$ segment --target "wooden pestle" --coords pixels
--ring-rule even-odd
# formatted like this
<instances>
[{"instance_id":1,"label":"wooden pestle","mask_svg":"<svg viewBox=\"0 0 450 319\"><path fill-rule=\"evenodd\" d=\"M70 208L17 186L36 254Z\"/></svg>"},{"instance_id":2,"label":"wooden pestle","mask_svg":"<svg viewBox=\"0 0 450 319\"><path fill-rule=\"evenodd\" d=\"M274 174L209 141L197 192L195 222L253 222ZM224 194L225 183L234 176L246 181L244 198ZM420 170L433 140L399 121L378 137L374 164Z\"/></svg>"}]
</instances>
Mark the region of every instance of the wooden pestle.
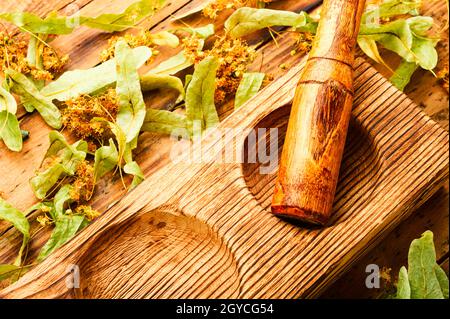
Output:
<instances>
[{"instance_id":1,"label":"wooden pestle","mask_svg":"<svg viewBox=\"0 0 450 319\"><path fill-rule=\"evenodd\" d=\"M295 93L280 163L278 177L272 202L272 211L275 215L314 224L325 225L330 218L348 126L351 114L353 95L353 72L354 52L362 14L365 6L365 0L325 0L321 12L321 17L313 45Z\"/></svg>"}]
</instances>

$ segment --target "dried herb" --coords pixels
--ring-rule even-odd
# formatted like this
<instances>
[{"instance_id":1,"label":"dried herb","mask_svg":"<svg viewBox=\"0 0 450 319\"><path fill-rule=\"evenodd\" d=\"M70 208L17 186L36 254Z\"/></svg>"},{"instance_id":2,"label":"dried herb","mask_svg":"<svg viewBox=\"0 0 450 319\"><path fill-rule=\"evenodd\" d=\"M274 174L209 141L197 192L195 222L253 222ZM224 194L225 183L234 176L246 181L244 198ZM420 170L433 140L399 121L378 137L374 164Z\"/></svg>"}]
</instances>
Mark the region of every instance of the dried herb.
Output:
<instances>
[{"instance_id":1,"label":"dried herb","mask_svg":"<svg viewBox=\"0 0 450 319\"><path fill-rule=\"evenodd\" d=\"M164 110L160 110L148 109L146 115L144 123L142 127L142 131L152 132L164 134L177 134L188 137L190 136L189 129L185 115L179 114L172 112Z\"/></svg>"},{"instance_id":2,"label":"dried herb","mask_svg":"<svg viewBox=\"0 0 450 319\"><path fill-rule=\"evenodd\" d=\"M55 81L49 84L41 90L41 94L46 98L50 100L55 100L64 101L75 98L82 94L90 94L108 87L115 83L117 78L116 65L116 59L111 59L93 68L85 70L75 70L66 72ZM136 58L136 63L137 67L142 66L150 57L152 53L150 49L146 47L137 47L132 50L133 54Z\"/></svg>"},{"instance_id":3,"label":"dried herb","mask_svg":"<svg viewBox=\"0 0 450 319\"><path fill-rule=\"evenodd\" d=\"M107 140L112 135L108 125L104 122L94 120L97 118L103 118L109 121L115 121L118 110L118 101L115 89L110 88L102 94L95 96L86 95L84 94L74 99L70 99L64 103L65 106L62 110L62 119L64 127L78 137L90 141L100 141Z\"/></svg>"},{"instance_id":4,"label":"dried herb","mask_svg":"<svg viewBox=\"0 0 450 319\"><path fill-rule=\"evenodd\" d=\"M22 270L22 267L14 265L6 264L0 264L0 281L7 279L18 273Z\"/></svg>"},{"instance_id":5,"label":"dried herb","mask_svg":"<svg viewBox=\"0 0 450 319\"><path fill-rule=\"evenodd\" d=\"M416 63L412 62L402 61L401 63L389 80L394 86L403 91L404 89L410 81L411 78L413 74L418 68L419 67Z\"/></svg>"},{"instance_id":6,"label":"dried herb","mask_svg":"<svg viewBox=\"0 0 450 319\"><path fill-rule=\"evenodd\" d=\"M195 58L204 46L205 40L214 34L214 24L209 24L205 26L197 28L180 28L175 30L188 32L192 36L182 39L183 46L183 50L174 56L162 62L150 71L149 73L169 75L173 75L191 66L195 63Z\"/></svg>"},{"instance_id":7,"label":"dried herb","mask_svg":"<svg viewBox=\"0 0 450 319\"><path fill-rule=\"evenodd\" d=\"M0 220L4 220L12 224L18 231L22 233L23 237L23 241L18 255L14 263L14 266L20 266L22 262L22 257L24 250L26 247L30 238L30 228L29 223L25 215L20 211L2 199L0 197Z\"/></svg>"},{"instance_id":8,"label":"dried herb","mask_svg":"<svg viewBox=\"0 0 450 319\"><path fill-rule=\"evenodd\" d=\"M53 34L58 35L71 33L77 25L84 25L93 28L109 32L122 31L135 26L138 22L151 15L166 2L162 0L145 0L139 1L132 4L120 14L103 14L96 17L76 16L68 17L59 15L54 11L50 13L43 19L32 13L25 12L1 13L0 18L9 22L26 31L36 34Z\"/></svg>"},{"instance_id":9,"label":"dried herb","mask_svg":"<svg viewBox=\"0 0 450 319\"><path fill-rule=\"evenodd\" d=\"M17 103L13 96L0 84L0 138L11 151L19 152L22 148L22 136L20 128L19 123L16 117Z\"/></svg>"},{"instance_id":10,"label":"dried herb","mask_svg":"<svg viewBox=\"0 0 450 319\"><path fill-rule=\"evenodd\" d=\"M299 14L289 11L266 9L257 9L244 7L237 10L225 21L225 28L228 34L235 38L242 37L259 30L274 26L278 26L293 27L297 29L297 31L315 33L317 28L318 23L311 18L309 16L306 12L300 12Z\"/></svg>"},{"instance_id":11,"label":"dried herb","mask_svg":"<svg viewBox=\"0 0 450 319\"><path fill-rule=\"evenodd\" d=\"M134 53L124 41L119 41L116 45L117 81L116 90L119 103L119 108L117 116L117 123L126 135L126 142L129 143L138 136L146 115L146 109L140 85L140 81L137 69L138 65Z\"/></svg>"},{"instance_id":12,"label":"dried herb","mask_svg":"<svg viewBox=\"0 0 450 319\"><path fill-rule=\"evenodd\" d=\"M265 73L245 73L243 76L236 93L235 102L235 109L239 108L246 102L254 96L260 89L263 83L265 77Z\"/></svg>"},{"instance_id":13,"label":"dried herb","mask_svg":"<svg viewBox=\"0 0 450 319\"><path fill-rule=\"evenodd\" d=\"M219 65L217 70L216 79L215 103L219 104L224 102L227 97L235 94L240 82L250 63L253 62L256 57L256 53L255 49L247 45L245 41L238 39L232 39L228 37L223 37L216 40L212 48L206 51L198 53L196 60L201 60L209 56L217 57Z\"/></svg>"},{"instance_id":14,"label":"dried herb","mask_svg":"<svg viewBox=\"0 0 450 319\"><path fill-rule=\"evenodd\" d=\"M154 56L157 52L153 47L160 46L164 46L177 47L179 44L179 40L177 36L169 32L165 31L158 32L153 34L146 30L138 34L139 35L128 34L122 37L114 37L108 40L108 48L102 51L100 56L102 61L105 61L114 58L115 45L119 41L125 41L131 48L135 48L141 46L145 46L151 48Z\"/></svg>"},{"instance_id":15,"label":"dried herb","mask_svg":"<svg viewBox=\"0 0 450 319\"><path fill-rule=\"evenodd\" d=\"M175 17L175 20L180 20L188 17L200 12L202 12L204 16L214 19L218 17L218 13L226 9L235 9L243 7L257 7L259 8L264 7L265 3L273 2L273 0L220 0L208 0L206 1L202 1L200 4L184 13Z\"/></svg>"},{"instance_id":16,"label":"dried herb","mask_svg":"<svg viewBox=\"0 0 450 319\"><path fill-rule=\"evenodd\" d=\"M400 89L404 88L409 81L415 69L419 67L429 71L436 67L438 56L435 47L438 41L436 37L428 35L433 25L433 19L429 17L419 16L420 0L390 0L377 5L369 6L363 16L358 39L358 44L365 54L379 63L386 64L381 57L378 46L394 52L402 58L402 62L392 77L393 84ZM226 30L233 37L241 37L258 30L273 26L291 26L304 37L310 38L316 32L317 23L303 11L298 14L289 11L246 8L240 8L231 15L225 23ZM305 41L301 38L299 51L307 51L310 47L310 41ZM415 64L416 68L408 62ZM390 21L395 16L396 20ZM405 19L405 15L411 16ZM295 54L296 50L291 53Z\"/></svg>"},{"instance_id":17,"label":"dried herb","mask_svg":"<svg viewBox=\"0 0 450 319\"><path fill-rule=\"evenodd\" d=\"M413 240L409 249L408 258L408 270L404 267L400 268L399 279L397 286L397 299L438 299L449 298L448 292L449 282L445 273L436 262L436 255L433 240L433 234L430 230L422 234L421 238Z\"/></svg>"},{"instance_id":18,"label":"dried herb","mask_svg":"<svg viewBox=\"0 0 450 319\"><path fill-rule=\"evenodd\" d=\"M50 238L42 248L37 258L37 261L40 262L46 258L50 254L55 250L61 246L74 236L82 227L85 221L85 217L80 215L71 215L66 213L66 214L59 216L55 221L55 227L51 234Z\"/></svg>"},{"instance_id":19,"label":"dried herb","mask_svg":"<svg viewBox=\"0 0 450 319\"><path fill-rule=\"evenodd\" d=\"M134 176L130 187L130 190L134 188L144 180L144 175L141 169L137 163L138 162L133 161L128 163L123 167L125 174L129 174Z\"/></svg>"},{"instance_id":20,"label":"dried herb","mask_svg":"<svg viewBox=\"0 0 450 319\"><path fill-rule=\"evenodd\" d=\"M111 171L118 165L119 161L119 154L116 146L113 139L109 139L109 144L101 147L97 149L95 153L94 166L94 178L96 182L103 176L107 173Z\"/></svg>"},{"instance_id":21,"label":"dried herb","mask_svg":"<svg viewBox=\"0 0 450 319\"><path fill-rule=\"evenodd\" d=\"M147 91L164 88L170 88L175 90L180 93L180 100L184 99L185 91L182 81L177 77L172 76L163 74L154 74L151 71L140 77L140 83L142 91Z\"/></svg>"},{"instance_id":22,"label":"dried herb","mask_svg":"<svg viewBox=\"0 0 450 319\"><path fill-rule=\"evenodd\" d=\"M192 132L194 136L199 136L203 130L214 127L219 123L219 119L214 102L214 97L216 85L215 83L216 73L219 65L217 57L207 57L196 66L196 67L186 92L186 115L189 126L193 128Z\"/></svg>"},{"instance_id":23,"label":"dried herb","mask_svg":"<svg viewBox=\"0 0 450 319\"><path fill-rule=\"evenodd\" d=\"M37 198L42 199L46 198L46 197L60 179L65 176L73 176L79 163L85 159L87 151L87 143L83 141L79 141L71 145L67 142L62 134L56 131L52 131L49 135L50 142L50 146L45 155L44 160L41 166L41 171L36 174L30 181L31 186L34 193Z\"/></svg>"},{"instance_id":24,"label":"dried herb","mask_svg":"<svg viewBox=\"0 0 450 319\"><path fill-rule=\"evenodd\" d=\"M446 64L438 71L436 75L443 88L447 90L448 92L449 88L449 68L448 64Z\"/></svg>"},{"instance_id":25,"label":"dried herb","mask_svg":"<svg viewBox=\"0 0 450 319\"><path fill-rule=\"evenodd\" d=\"M50 99L42 95L36 87L32 81L22 74L12 69L8 69L5 73L11 80L12 85L11 88L12 92L26 99L29 104L33 106L40 114L46 123L50 126L54 128L59 129L62 125L61 114L58 108L54 105Z\"/></svg>"}]
</instances>

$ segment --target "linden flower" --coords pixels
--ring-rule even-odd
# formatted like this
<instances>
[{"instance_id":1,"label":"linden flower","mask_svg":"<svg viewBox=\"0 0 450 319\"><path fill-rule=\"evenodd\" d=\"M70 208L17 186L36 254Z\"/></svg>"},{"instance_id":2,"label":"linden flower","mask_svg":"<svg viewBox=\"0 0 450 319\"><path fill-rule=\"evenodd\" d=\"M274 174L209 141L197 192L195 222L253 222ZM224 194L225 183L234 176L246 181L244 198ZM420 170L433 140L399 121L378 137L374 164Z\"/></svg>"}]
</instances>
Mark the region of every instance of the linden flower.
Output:
<instances>
[{"instance_id":1,"label":"linden flower","mask_svg":"<svg viewBox=\"0 0 450 319\"><path fill-rule=\"evenodd\" d=\"M77 136L84 139L90 139L103 140L110 137L111 133L106 123L93 120L96 118L102 118L108 121L114 121L118 111L118 102L116 93L114 89L109 89L102 95L94 97L87 95L82 95L77 98L69 100L65 102L65 107L62 111L62 117L63 125L71 132Z\"/></svg>"},{"instance_id":2,"label":"linden flower","mask_svg":"<svg viewBox=\"0 0 450 319\"><path fill-rule=\"evenodd\" d=\"M108 40L108 48L102 51L100 55L101 60L104 61L108 60L114 57L115 45L119 40L123 40L132 48L140 46L152 46L153 43L150 37L150 31L143 31L137 35L131 34L127 34L121 37L116 36L112 37Z\"/></svg>"},{"instance_id":3,"label":"linden flower","mask_svg":"<svg viewBox=\"0 0 450 319\"><path fill-rule=\"evenodd\" d=\"M82 160L78 165L75 172L75 179L73 183L73 189L70 195L73 200L78 202L83 201L88 201L92 196L95 187L95 183L94 170L93 166L86 161Z\"/></svg>"},{"instance_id":4,"label":"linden flower","mask_svg":"<svg viewBox=\"0 0 450 319\"><path fill-rule=\"evenodd\" d=\"M32 66L28 60L27 55L28 46L27 42L16 37L11 37L2 32L0 32L0 53L0 66L3 71L7 68L11 68L25 75L30 75L37 80L52 80L54 76L62 72L69 59L67 55L60 57L54 49L42 43L39 44L40 48L40 60L41 67Z\"/></svg>"},{"instance_id":5,"label":"linden flower","mask_svg":"<svg viewBox=\"0 0 450 319\"><path fill-rule=\"evenodd\" d=\"M53 220L46 214L44 214L37 217L36 220L42 227L50 226L54 224Z\"/></svg>"},{"instance_id":6,"label":"linden flower","mask_svg":"<svg viewBox=\"0 0 450 319\"><path fill-rule=\"evenodd\" d=\"M93 207L85 205L80 205L75 209L75 213L78 214L85 216L86 219L90 221L91 221L100 216L100 212L97 211L91 208Z\"/></svg>"},{"instance_id":7,"label":"linden flower","mask_svg":"<svg viewBox=\"0 0 450 319\"><path fill-rule=\"evenodd\" d=\"M241 7L258 7L262 1L262 3L269 3L274 0L217 0L209 3L202 11L203 15L212 19L217 18L219 12L228 9L237 9Z\"/></svg>"},{"instance_id":8,"label":"linden flower","mask_svg":"<svg viewBox=\"0 0 450 319\"><path fill-rule=\"evenodd\" d=\"M449 88L449 67L447 63L436 75L443 88L447 90L448 92Z\"/></svg>"},{"instance_id":9,"label":"linden flower","mask_svg":"<svg viewBox=\"0 0 450 319\"><path fill-rule=\"evenodd\" d=\"M213 46L210 50L202 51L198 51L195 40L196 39L188 38L185 51L189 58L196 64L208 56L214 56L218 58L219 65L216 76L216 81L215 102L219 104L224 102L224 101L227 96L235 93L239 85L243 75L247 70L249 64L255 60L256 56L256 52L253 48L249 47L245 41L238 39L232 39L225 36L216 40Z\"/></svg>"},{"instance_id":10,"label":"linden flower","mask_svg":"<svg viewBox=\"0 0 450 319\"><path fill-rule=\"evenodd\" d=\"M312 43L314 39L314 35L312 33L306 32L300 32L302 33L298 33L298 36L295 43L295 48L291 53L291 55L294 55L298 53L305 54L306 54L310 51L312 47Z\"/></svg>"}]
</instances>

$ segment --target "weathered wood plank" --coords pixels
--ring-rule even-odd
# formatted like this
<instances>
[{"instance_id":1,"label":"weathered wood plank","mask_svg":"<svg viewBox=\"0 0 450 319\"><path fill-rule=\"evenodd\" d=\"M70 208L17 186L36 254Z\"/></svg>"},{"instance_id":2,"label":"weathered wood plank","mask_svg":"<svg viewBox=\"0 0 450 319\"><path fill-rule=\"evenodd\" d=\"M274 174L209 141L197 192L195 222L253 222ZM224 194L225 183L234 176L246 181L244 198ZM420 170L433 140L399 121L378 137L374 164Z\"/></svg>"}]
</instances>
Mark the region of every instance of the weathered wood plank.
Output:
<instances>
[{"instance_id":1,"label":"weathered wood plank","mask_svg":"<svg viewBox=\"0 0 450 319\"><path fill-rule=\"evenodd\" d=\"M286 298L315 296L334 280L352 261L409 214L415 206L433 194L437 187L448 175L448 134L420 112L414 104L366 64L359 61L356 69L354 118L343 163L333 219L328 227L321 229L309 229L292 225L273 216L268 211L276 173L262 175L259 168L262 163L178 163L167 166L145 181L110 210L14 285L1 292L0 297L112 297L133 298L158 297L162 298L203 297ZM266 88L251 101L221 123L220 128L278 127L280 132L278 138L280 151L286 126L287 116L300 69L296 66L282 78ZM209 156L221 155L228 142L240 153L245 145L245 135L236 132L226 138L223 131L218 135L206 136L202 146ZM74 291L67 290L64 273L69 264L80 265L82 288ZM248 155L256 150L248 147Z\"/></svg>"},{"instance_id":2,"label":"weathered wood plank","mask_svg":"<svg viewBox=\"0 0 450 319\"><path fill-rule=\"evenodd\" d=\"M30 192L20 193L20 185L28 189L27 181L36 167L38 166L46 146L47 140L46 135L47 133L45 125L37 117L33 119L24 118L24 124L28 123L26 127L32 131L32 140L36 135L37 145L42 144L40 148L30 147L28 151L35 154L27 154L24 161L20 156L9 158L7 163L15 163L18 161L22 161L20 165L32 168L28 173L23 172L24 176L14 176L10 173L14 170L9 168L6 175L8 179L7 182L11 190L10 192L6 193L6 197L15 204L24 208L29 206L33 200L33 198ZM264 53L264 60L256 61L252 69L258 69L262 65L264 71L269 71L277 78L285 72L278 66L282 63L286 63L287 66L296 62L299 57L291 57L289 54L293 40L289 35L283 35L278 42L281 47L277 47L272 42L259 51ZM145 173L150 174L157 169L165 164L168 159L164 150L160 153L168 139L149 134L144 134L141 144L143 149L141 157L138 154L138 160L145 158L150 153L152 158L148 160L149 167ZM18 235L11 231L2 238L8 238L8 241L4 240L0 242L0 251L8 252L0 256L0 261L12 260L17 252L16 248L9 240L18 244L21 238ZM114 187L108 190L109 185L98 185L102 190L105 186L106 191L98 195L98 201L94 203L96 207L105 207L116 199L115 194L121 194L119 182L117 187L114 191ZM422 77L418 71L413 82L408 88L418 88L423 90L415 96L418 102L425 94L424 92L430 84L436 81L431 77ZM443 105L447 96L437 85L430 90L437 93L438 98L428 99L424 101L425 108L432 106L434 110L439 109L438 113L440 112L439 105ZM87 40L79 41L95 41L100 43L100 47L105 45L107 37L101 32L99 36L83 35ZM32 246L30 257L39 248L46 236L45 231L40 235L36 236ZM98 48L88 52L88 57L93 57L91 62L85 62L91 59L86 58L82 62L91 65L95 64L97 60ZM200 25L210 21L206 19L199 19L195 18L188 22L193 25ZM221 108L221 112L224 116L229 114L231 109L230 104ZM109 203L102 202L102 198L113 196ZM72 43L69 39L64 40L60 39L61 43ZM15 188L18 180L24 181L20 183L19 189ZM443 12L439 6L438 10L433 10L433 15L437 12ZM447 48L441 49L440 52L447 52L448 57L448 45ZM2 186L4 184L0 183L0 190L5 191ZM11 194L17 194L17 197L11 197ZM72 66L77 67L76 63L72 62ZM0 149L0 154L3 154L4 149ZM161 58L166 55L163 51ZM88 32L83 29L82 32ZM2 162L1 155L0 162Z\"/></svg>"},{"instance_id":3,"label":"weathered wood plank","mask_svg":"<svg viewBox=\"0 0 450 319\"><path fill-rule=\"evenodd\" d=\"M30 131L30 137L25 144L22 153L15 153L8 151L4 145L0 144L0 174L6 177L0 183L0 188L7 200L18 208L24 210L32 205L36 200L29 186L28 182L38 167L48 146L48 134L51 130L37 114L25 116L22 121L22 128ZM169 162L171 142L168 136L144 133L140 138L139 145L135 155L136 159L141 166L146 176L148 176ZM251 67L251 69L273 74L276 79L285 73L278 67L288 54L291 64L296 62L300 59L301 55L293 57L289 55L292 40L289 34L285 34L276 44L271 42L262 47L258 51L261 58L256 60ZM118 176L111 180L107 177L101 181L92 199L93 208L103 211L126 193ZM9 263L14 256L21 241L19 233L12 229L3 236L8 238L8 245L0 245L0 261ZM80 40L83 44L83 63L89 63L90 67L98 63L99 51L99 46L106 45L107 37L102 40L97 39L94 47L90 41L84 42ZM284 6L295 4L295 9L307 8L320 2L309 0L304 1L288 1ZM227 116L233 111L233 103L229 102L218 109L222 119ZM155 100L150 96L146 106L158 108L168 108L167 99L160 103L150 104ZM188 22L193 26L200 26L212 22L206 18L199 17L193 22ZM172 51L161 51L156 63L175 53ZM84 30L87 34L99 36L106 34L93 30ZM222 16L216 23L219 33L226 16ZM158 29L168 28L171 22L166 19ZM30 248L29 257L31 261L38 251ZM8 226L0 222L0 234L2 234ZM248 41L261 42L260 33L257 38L250 38ZM70 44L77 41L66 39L68 47L76 51ZM265 33L264 38L269 39L269 35ZM80 35L84 40L86 35ZM177 11L178 6L174 6ZM46 232L41 232L42 236Z\"/></svg>"}]
</instances>

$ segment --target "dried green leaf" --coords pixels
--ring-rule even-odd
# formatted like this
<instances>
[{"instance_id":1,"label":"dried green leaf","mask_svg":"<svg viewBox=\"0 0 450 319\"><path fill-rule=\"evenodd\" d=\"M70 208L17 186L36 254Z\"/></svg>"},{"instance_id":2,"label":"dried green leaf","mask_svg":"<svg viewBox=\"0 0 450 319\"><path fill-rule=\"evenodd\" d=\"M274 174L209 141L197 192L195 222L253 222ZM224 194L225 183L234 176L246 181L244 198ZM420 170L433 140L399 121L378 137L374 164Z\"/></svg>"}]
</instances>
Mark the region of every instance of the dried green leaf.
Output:
<instances>
[{"instance_id":1,"label":"dried green leaf","mask_svg":"<svg viewBox=\"0 0 450 319\"><path fill-rule=\"evenodd\" d=\"M419 66L415 63L408 62L404 61L403 60L397 69L396 69L394 74L391 76L390 81L392 84L400 90L403 91L406 86L410 81L413 74L417 69Z\"/></svg>"},{"instance_id":2,"label":"dried green leaf","mask_svg":"<svg viewBox=\"0 0 450 319\"><path fill-rule=\"evenodd\" d=\"M84 220L85 220L84 216L74 215L61 215L55 222L55 227L51 234L50 238L47 242L42 248L37 258L38 263L42 261L50 254L55 250L60 247L73 237L83 225Z\"/></svg>"},{"instance_id":3,"label":"dried green leaf","mask_svg":"<svg viewBox=\"0 0 450 319\"><path fill-rule=\"evenodd\" d=\"M317 29L317 22L310 18L306 12L297 13L289 11L243 7L235 11L225 22L225 29L231 36L235 38L244 36L254 32L269 27L276 26L295 27L298 31L315 33Z\"/></svg>"},{"instance_id":4,"label":"dried green leaf","mask_svg":"<svg viewBox=\"0 0 450 319\"><path fill-rule=\"evenodd\" d=\"M22 267L14 265L6 264L0 264L0 281L7 279L11 277L16 274L22 270Z\"/></svg>"},{"instance_id":5,"label":"dried green leaf","mask_svg":"<svg viewBox=\"0 0 450 319\"><path fill-rule=\"evenodd\" d=\"M42 95L36 87L34 83L24 75L18 72L11 69L8 69L4 72L9 76L13 83L11 90L18 95L24 98L37 110L48 125L54 128L59 129L62 125L61 114L58 108L53 104L51 100Z\"/></svg>"},{"instance_id":6,"label":"dried green leaf","mask_svg":"<svg viewBox=\"0 0 450 319\"><path fill-rule=\"evenodd\" d=\"M421 238L413 240L410 247L408 255L408 274L411 291L411 299L442 299L444 296L435 272L436 258L435 250L433 240L433 232L427 231L422 234Z\"/></svg>"},{"instance_id":7,"label":"dried green leaf","mask_svg":"<svg viewBox=\"0 0 450 319\"><path fill-rule=\"evenodd\" d=\"M405 267L401 267L400 271L399 272L399 276L397 286L397 290L396 299L410 299L411 297L411 289L409 284L409 280L407 271Z\"/></svg>"},{"instance_id":8,"label":"dried green leaf","mask_svg":"<svg viewBox=\"0 0 450 319\"><path fill-rule=\"evenodd\" d=\"M109 32L122 31L132 27L145 18L151 15L164 4L165 0L142 0L132 4L121 13L115 14L102 14L96 17L79 16L75 15L70 17L64 16L59 16L56 12L52 12L43 19L32 13L25 12L1 13L0 18L32 33L37 34L70 34L79 24Z\"/></svg>"},{"instance_id":9,"label":"dried green leaf","mask_svg":"<svg viewBox=\"0 0 450 319\"><path fill-rule=\"evenodd\" d=\"M357 42L358 40L358 44L361 49L365 54L376 62L381 64L386 65L385 61L382 58L379 52L377 44L374 38L370 36L359 36Z\"/></svg>"},{"instance_id":10,"label":"dried green leaf","mask_svg":"<svg viewBox=\"0 0 450 319\"><path fill-rule=\"evenodd\" d=\"M125 41L118 41L116 45L115 52L117 67L117 82L116 91L119 103L119 109L116 120L118 124L124 132L126 136L126 142L129 143L138 136L146 115L146 109L140 85L140 79L137 70L137 60L133 52Z\"/></svg>"},{"instance_id":11,"label":"dried green leaf","mask_svg":"<svg viewBox=\"0 0 450 319\"><path fill-rule=\"evenodd\" d=\"M65 211L65 207L66 203L69 204L73 202L72 196L71 195L74 189L73 185L67 184L63 186L62 186L56 194L53 203L53 210L52 215L53 219L58 219L63 215Z\"/></svg>"},{"instance_id":12,"label":"dried green leaf","mask_svg":"<svg viewBox=\"0 0 450 319\"><path fill-rule=\"evenodd\" d=\"M386 1L378 5L369 5L366 10L361 19L363 24L379 24L379 19L386 18L391 18L391 17L409 14L415 15L418 14L418 9L420 9L421 1L417 0L392 0L390 1Z\"/></svg>"},{"instance_id":13,"label":"dried green leaf","mask_svg":"<svg viewBox=\"0 0 450 319\"><path fill-rule=\"evenodd\" d=\"M153 69L148 72L158 74L173 75L193 65L193 61L188 58L183 50L174 56L162 62ZM214 34L214 24L210 24L205 26L197 28L182 28L180 29L188 32L200 38L198 42L198 51L202 50L204 46L205 40L209 37Z\"/></svg>"},{"instance_id":14,"label":"dried green leaf","mask_svg":"<svg viewBox=\"0 0 450 319\"><path fill-rule=\"evenodd\" d=\"M21 265L23 252L30 238L30 226L28 221L25 215L20 211L2 199L0 197L0 220L4 220L12 224L18 231L22 233L23 237L23 241L18 256L15 261L14 265L19 266Z\"/></svg>"},{"instance_id":15,"label":"dried green leaf","mask_svg":"<svg viewBox=\"0 0 450 319\"><path fill-rule=\"evenodd\" d=\"M218 61L216 57L210 56L202 60L196 67L186 92L186 113L188 125L193 128L192 132L195 136L201 128L202 131L215 126L220 122L214 102L215 84L215 79L218 66Z\"/></svg>"},{"instance_id":16,"label":"dried green leaf","mask_svg":"<svg viewBox=\"0 0 450 319\"><path fill-rule=\"evenodd\" d=\"M195 28L189 27L178 28L174 30L177 30L184 31L196 36L201 39L205 40L211 36L215 34L215 29L214 24L209 24L204 26Z\"/></svg>"},{"instance_id":17,"label":"dried green leaf","mask_svg":"<svg viewBox=\"0 0 450 319\"><path fill-rule=\"evenodd\" d=\"M16 114L17 108L17 103L15 99L12 95L8 90L3 87L8 85L4 81L0 87L0 111L4 111L5 110L12 114Z\"/></svg>"},{"instance_id":18,"label":"dried green leaf","mask_svg":"<svg viewBox=\"0 0 450 319\"><path fill-rule=\"evenodd\" d=\"M105 88L115 83L117 78L116 65L116 59L111 59L93 68L85 70L75 70L66 72L57 79L49 84L41 90L41 94L49 100L54 100L65 101L69 99L75 98L82 94L90 94ZM132 50L136 60L136 67L139 68L151 57L152 53L148 47L142 46Z\"/></svg>"},{"instance_id":19,"label":"dried green leaf","mask_svg":"<svg viewBox=\"0 0 450 319\"><path fill-rule=\"evenodd\" d=\"M180 93L180 100L184 99L185 93L184 87L182 81L177 77L164 74L156 74L149 72L140 77L140 83L142 91L147 91L159 89L164 88L168 88L176 90Z\"/></svg>"},{"instance_id":20,"label":"dried green leaf","mask_svg":"<svg viewBox=\"0 0 450 319\"><path fill-rule=\"evenodd\" d=\"M165 134L175 134L188 137L190 136L189 130L187 124L186 116L169 111L163 110L148 109L142 130L143 131Z\"/></svg>"},{"instance_id":21,"label":"dried green leaf","mask_svg":"<svg viewBox=\"0 0 450 319\"><path fill-rule=\"evenodd\" d=\"M107 173L114 169L119 163L119 154L116 146L113 140L111 138L109 141L109 145L98 148L95 153L94 166L94 170L95 182Z\"/></svg>"},{"instance_id":22,"label":"dried green leaf","mask_svg":"<svg viewBox=\"0 0 450 319\"><path fill-rule=\"evenodd\" d=\"M126 164L123 169L126 174L130 174L134 176L133 179L132 183L130 187L130 190L134 188L144 180L144 175L141 169L137 163L138 162L133 161L131 162Z\"/></svg>"},{"instance_id":23,"label":"dried green leaf","mask_svg":"<svg viewBox=\"0 0 450 319\"><path fill-rule=\"evenodd\" d=\"M240 107L255 95L257 94L261 87L265 77L265 73L244 73L242 79L236 92L235 101L235 109Z\"/></svg>"},{"instance_id":24,"label":"dried green leaf","mask_svg":"<svg viewBox=\"0 0 450 319\"><path fill-rule=\"evenodd\" d=\"M0 138L11 151L17 152L21 151L23 142L22 135L20 128L19 123L15 115L5 110L0 112Z\"/></svg>"},{"instance_id":25,"label":"dried green leaf","mask_svg":"<svg viewBox=\"0 0 450 319\"><path fill-rule=\"evenodd\" d=\"M104 31L110 32L123 31L134 26L145 18L154 14L155 10L161 8L165 2L165 0L141 0L143 1L138 1L132 4L121 13L117 14L103 14L94 18L84 17L80 17L80 21L82 24L92 28L100 29Z\"/></svg>"},{"instance_id":26,"label":"dried green leaf","mask_svg":"<svg viewBox=\"0 0 450 319\"><path fill-rule=\"evenodd\" d=\"M36 197L43 200L62 176L73 176L79 162L85 159L87 151L87 143L84 141L79 141L71 145L67 143L61 133L54 131L49 133L50 142L50 146L46 154L44 160L52 156L54 157L53 162L41 172L40 171L37 175L30 179L30 185Z\"/></svg>"},{"instance_id":27,"label":"dried green leaf","mask_svg":"<svg viewBox=\"0 0 450 319\"><path fill-rule=\"evenodd\" d=\"M157 33L151 34L150 35L151 42L159 46L169 46L173 48L177 47L178 46L180 42L178 37L172 33L171 33L167 31L162 31Z\"/></svg>"},{"instance_id":28,"label":"dried green leaf","mask_svg":"<svg viewBox=\"0 0 450 319\"><path fill-rule=\"evenodd\" d=\"M36 15L32 13L24 12L14 12L10 13L4 13L0 14L0 18L9 22L15 25L20 28L24 29L30 32L37 34L69 34L73 31L74 27L72 21L69 17L62 16L58 16L55 12L51 12L47 17L43 19Z\"/></svg>"},{"instance_id":29,"label":"dried green leaf","mask_svg":"<svg viewBox=\"0 0 450 319\"><path fill-rule=\"evenodd\" d=\"M449 280L447 276L445 271L437 264L434 267L434 271L437 279L438 281L443 294L443 296L445 299L449 299Z\"/></svg>"}]
</instances>

